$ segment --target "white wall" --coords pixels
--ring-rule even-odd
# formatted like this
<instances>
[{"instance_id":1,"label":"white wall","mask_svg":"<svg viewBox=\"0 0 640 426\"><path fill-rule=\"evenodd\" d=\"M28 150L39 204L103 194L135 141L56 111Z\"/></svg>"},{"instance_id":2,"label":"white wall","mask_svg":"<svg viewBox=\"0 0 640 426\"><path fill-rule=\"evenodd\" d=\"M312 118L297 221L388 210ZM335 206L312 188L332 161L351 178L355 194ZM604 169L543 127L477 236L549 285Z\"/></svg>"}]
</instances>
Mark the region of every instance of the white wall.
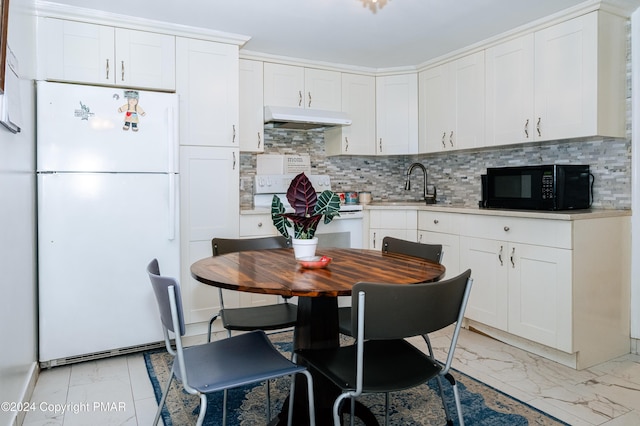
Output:
<instances>
[{"instance_id":1,"label":"white wall","mask_svg":"<svg viewBox=\"0 0 640 426\"><path fill-rule=\"evenodd\" d=\"M8 30L8 43L18 59L20 67L20 101L23 120L22 133L12 134L0 125L0 273L0 343L0 402L20 402L24 396L37 365L36 259L35 224L35 167L34 94L32 81L35 75L35 35L33 14L34 0L11 0ZM0 410L0 425L13 424L17 414Z\"/></svg>"},{"instance_id":2,"label":"white wall","mask_svg":"<svg viewBox=\"0 0 640 426\"><path fill-rule=\"evenodd\" d=\"M631 52L632 60L632 79L631 84L633 89L632 96L632 209L633 213L632 220L632 266L631 289L631 337L640 339L640 8L633 13L631 18L632 28Z\"/></svg>"}]
</instances>

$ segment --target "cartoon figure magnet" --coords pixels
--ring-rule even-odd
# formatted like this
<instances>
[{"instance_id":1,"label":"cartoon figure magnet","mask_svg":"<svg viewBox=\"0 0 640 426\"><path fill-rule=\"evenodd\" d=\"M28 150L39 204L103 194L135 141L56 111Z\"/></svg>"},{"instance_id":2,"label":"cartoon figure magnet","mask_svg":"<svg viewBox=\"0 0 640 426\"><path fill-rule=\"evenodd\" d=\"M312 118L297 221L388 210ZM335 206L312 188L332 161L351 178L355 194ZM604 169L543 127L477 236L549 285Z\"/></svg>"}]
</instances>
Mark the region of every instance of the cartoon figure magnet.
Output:
<instances>
[{"instance_id":1,"label":"cartoon figure magnet","mask_svg":"<svg viewBox=\"0 0 640 426\"><path fill-rule=\"evenodd\" d=\"M142 108L138 105L139 97L139 93L136 91L124 91L124 95L127 100L127 104L124 105L117 110L121 113L125 112L124 124L123 129L125 132L131 128L133 132L137 132L139 130L138 128L139 116L145 116L146 114Z\"/></svg>"}]
</instances>

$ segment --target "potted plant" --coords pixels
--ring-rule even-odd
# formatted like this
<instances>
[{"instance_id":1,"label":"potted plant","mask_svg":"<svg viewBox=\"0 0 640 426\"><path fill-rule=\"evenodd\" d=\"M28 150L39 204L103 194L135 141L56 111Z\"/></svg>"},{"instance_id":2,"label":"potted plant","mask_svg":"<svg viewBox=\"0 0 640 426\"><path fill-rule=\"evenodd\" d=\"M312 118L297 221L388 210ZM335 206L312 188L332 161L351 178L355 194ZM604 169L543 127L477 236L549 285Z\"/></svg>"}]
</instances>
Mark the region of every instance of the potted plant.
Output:
<instances>
[{"instance_id":1,"label":"potted plant","mask_svg":"<svg viewBox=\"0 0 640 426\"><path fill-rule=\"evenodd\" d=\"M288 228L293 228L292 239L292 244L296 258L314 256L318 240L315 234L318 225L323 216L325 225L330 223L334 217L339 216L340 200L339 195L327 189L318 195L305 173L299 173L291 182L286 195L288 201L294 212L287 213L281 200L275 195L272 200L271 209L271 214L274 226L286 238L291 237ZM300 249L300 245L311 246L312 250L304 253Z\"/></svg>"}]
</instances>

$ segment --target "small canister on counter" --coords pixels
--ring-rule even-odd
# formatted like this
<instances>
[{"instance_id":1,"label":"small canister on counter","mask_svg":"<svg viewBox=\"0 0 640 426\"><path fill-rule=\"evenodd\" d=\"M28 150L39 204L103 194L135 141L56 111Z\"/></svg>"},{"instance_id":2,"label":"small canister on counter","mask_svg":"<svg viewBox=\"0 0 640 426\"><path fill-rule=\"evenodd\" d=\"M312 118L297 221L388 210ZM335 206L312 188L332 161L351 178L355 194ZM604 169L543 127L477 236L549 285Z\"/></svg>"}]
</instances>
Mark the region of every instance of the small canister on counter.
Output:
<instances>
[{"instance_id":1,"label":"small canister on counter","mask_svg":"<svg viewBox=\"0 0 640 426\"><path fill-rule=\"evenodd\" d=\"M367 204L371 202L372 200L372 195L370 191L360 191L358 195L358 200L360 204Z\"/></svg>"},{"instance_id":2,"label":"small canister on counter","mask_svg":"<svg viewBox=\"0 0 640 426\"><path fill-rule=\"evenodd\" d=\"M343 192L337 192L336 194L339 196L340 200L340 204L345 204L346 199L345 198L345 193Z\"/></svg>"},{"instance_id":3,"label":"small canister on counter","mask_svg":"<svg viewBox=\"0 0 640 426\"><path fill-rule=\"evenodd\" d=\"M358 193L353 191L345 191L345 203L348 204L357 204L358 202Z\"/></svg>"}]
</instances>

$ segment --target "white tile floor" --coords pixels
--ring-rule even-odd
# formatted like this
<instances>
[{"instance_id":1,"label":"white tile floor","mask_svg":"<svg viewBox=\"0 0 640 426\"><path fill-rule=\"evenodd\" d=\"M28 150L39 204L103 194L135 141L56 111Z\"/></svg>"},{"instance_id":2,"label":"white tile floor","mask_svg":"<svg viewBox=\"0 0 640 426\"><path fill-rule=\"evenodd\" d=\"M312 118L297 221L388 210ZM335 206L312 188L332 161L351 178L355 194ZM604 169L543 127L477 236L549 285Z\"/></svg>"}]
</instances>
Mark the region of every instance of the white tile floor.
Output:
<instances>
[{"instance_id":1,"label":"white tile floor","mask_svg":"<svg viewBox=\"0 0 640 426\"><path fill-rule=\"evenodd\" d=\"M582 371L577 371L506 345L478 334L462 330L453 367L562 420L572 425L640 426L640 355L628 355ZM31 401L39 408L27 414L24 426L61 425L67 426L82 425L150 425L157 407L142 355L137 354L42 370ZM435 348L444 347L448 338L443 335L432 339ZM62 406L68 411L60 412Z\"/></svg>"}]
</instances>

